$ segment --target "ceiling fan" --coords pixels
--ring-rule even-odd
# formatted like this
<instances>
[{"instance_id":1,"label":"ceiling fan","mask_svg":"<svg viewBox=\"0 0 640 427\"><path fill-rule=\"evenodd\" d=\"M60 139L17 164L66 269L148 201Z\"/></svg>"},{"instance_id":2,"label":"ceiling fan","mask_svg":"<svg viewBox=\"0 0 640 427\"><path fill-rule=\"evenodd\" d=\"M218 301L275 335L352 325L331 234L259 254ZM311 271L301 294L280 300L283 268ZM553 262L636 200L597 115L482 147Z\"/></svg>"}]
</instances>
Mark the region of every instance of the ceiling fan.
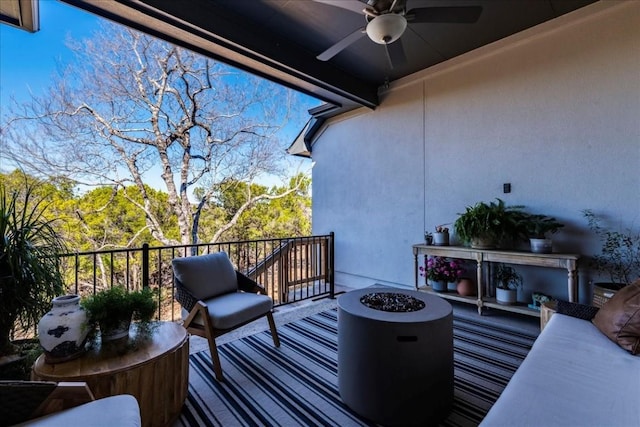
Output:
<instances>
[{"instance_id":1,"label":"ceiling fan","mask_svg":"<svg viewBox=\"0 0 640 427\"><path fill-rule=\"evenodd\" d=\"M482 6L423 7L406 10L406 0L368 0L366 4L358 0L314 0L314 1L338 7L364 15L367 24L351 33L317 56L318 60L327 61L356 41L366 34L375 43L385 45L388 59L392 68L394 64L399 65L405 63L406 59L400 38L406 30L408 24L417 23L476 23L482 11Z\"/></svg>"}]
</instances>

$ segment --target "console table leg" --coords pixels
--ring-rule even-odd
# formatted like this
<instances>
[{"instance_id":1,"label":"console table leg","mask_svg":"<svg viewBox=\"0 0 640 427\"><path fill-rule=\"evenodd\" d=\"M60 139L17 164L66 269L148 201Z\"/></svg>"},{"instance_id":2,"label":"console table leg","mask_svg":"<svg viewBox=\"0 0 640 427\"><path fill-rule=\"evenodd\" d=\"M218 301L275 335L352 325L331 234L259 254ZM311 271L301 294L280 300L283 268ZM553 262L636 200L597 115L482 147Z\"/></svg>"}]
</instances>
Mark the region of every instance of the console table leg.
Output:
<instances>
[{"instance_id":1,"label":"console table leg","mask_svg":"<svg viewBox=\"0 0 640 427\"><path fill-rule=\"evenodd\" d=\"M575 267L571 268L571 266L568 270L568 297L570 302L578 302L578 292L577 273Z\"/></svg>"},{"instance_id":2,"label":"console table leg","mask_svg":"<svg viewBox=\"0 0 640 427\"><path fill-rule=\"evenodd\" d=\"M414 277L415 287L417 291L418 289L418 251L414 248L413 252L414 254Z\"/></svg>"}]
</instances>

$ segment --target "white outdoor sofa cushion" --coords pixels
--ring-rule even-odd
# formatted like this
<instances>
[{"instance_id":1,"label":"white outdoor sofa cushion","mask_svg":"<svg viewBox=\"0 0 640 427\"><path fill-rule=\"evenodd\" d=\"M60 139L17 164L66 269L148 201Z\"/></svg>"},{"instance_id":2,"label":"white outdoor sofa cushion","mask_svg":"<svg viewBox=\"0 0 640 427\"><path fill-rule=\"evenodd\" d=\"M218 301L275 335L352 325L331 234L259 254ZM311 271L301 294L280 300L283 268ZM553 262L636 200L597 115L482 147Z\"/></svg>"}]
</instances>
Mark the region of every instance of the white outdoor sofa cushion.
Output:
<instances>
[{"instance_id":1,"label":"white outdoor sofa cushion","mask_svg":"<svg viewBox=\"0 0 640 427\"><path fill-rule=\"evenodd\" d=\"M589 321L555 313L534 344L531 350L481 424L482 427L505 426L593 426L640 427L640 356L634 356L611 341Z\"/></svg>"}]
</instances>

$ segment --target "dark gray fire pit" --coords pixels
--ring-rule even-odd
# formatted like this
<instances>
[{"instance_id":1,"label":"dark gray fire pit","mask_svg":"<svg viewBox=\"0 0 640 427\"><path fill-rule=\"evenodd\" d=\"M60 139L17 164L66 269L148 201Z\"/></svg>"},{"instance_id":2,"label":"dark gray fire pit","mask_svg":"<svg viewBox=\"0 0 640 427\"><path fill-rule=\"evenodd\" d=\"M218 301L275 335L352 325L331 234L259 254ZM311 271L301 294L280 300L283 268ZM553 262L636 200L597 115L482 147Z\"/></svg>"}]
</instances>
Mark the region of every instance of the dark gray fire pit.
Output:
<instances>
[{"instance_id":1,"label":"dark gray fire pit","mask_svg":"<svg viewBox=\"0 0 640 427\"><path fill-rule=\"evenodd\" d=\"M453 401L453 321L451 305L441 298L421 292L384 287L353 290L338 298L338 387L343 402L360 415L370 420L387 426L400 425L435 425L450 412ZM412 310L407 312L395 311L394 306L405 306Z\"/></svg>"}]
</instances>

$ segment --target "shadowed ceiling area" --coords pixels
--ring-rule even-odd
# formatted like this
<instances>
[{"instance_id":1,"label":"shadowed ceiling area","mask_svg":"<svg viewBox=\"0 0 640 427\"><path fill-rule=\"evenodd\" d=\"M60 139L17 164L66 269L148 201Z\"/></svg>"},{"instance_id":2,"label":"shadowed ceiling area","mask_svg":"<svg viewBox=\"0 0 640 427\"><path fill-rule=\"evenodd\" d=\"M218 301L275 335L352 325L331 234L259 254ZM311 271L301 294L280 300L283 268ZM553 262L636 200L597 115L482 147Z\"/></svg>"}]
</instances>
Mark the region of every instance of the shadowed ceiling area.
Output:
<instances>
[{"instance_id":1,"label":"shadowed ceiling area","mask_svg":"<svg viewBox=\"0 0 640 427\"><path fill-rule=\"evenodd\" d=\"M167 40L308 94L328 103L319 114L326 117L361 106L374 108L379 104L378 89L389 83L593 3L597 0L250 0L191 0L187 2L170 0L61 0L69 4ZM390 17L381 15L400 15L407 23L398 40L387 45L374 42L364 31ZM26 0L9 0L17 4Z\"/></svg>"}]
</instances>

